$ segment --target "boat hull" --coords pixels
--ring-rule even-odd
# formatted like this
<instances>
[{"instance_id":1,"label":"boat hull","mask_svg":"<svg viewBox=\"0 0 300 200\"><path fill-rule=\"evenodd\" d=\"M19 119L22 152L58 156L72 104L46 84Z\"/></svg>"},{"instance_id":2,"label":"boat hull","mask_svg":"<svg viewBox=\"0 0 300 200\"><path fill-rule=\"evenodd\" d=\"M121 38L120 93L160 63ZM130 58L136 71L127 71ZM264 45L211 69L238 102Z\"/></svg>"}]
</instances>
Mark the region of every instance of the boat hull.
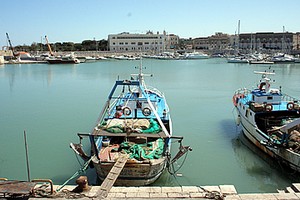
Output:
<instances>
[{"instance_id":1,"label":"boat hull","mask_svg":"<svg viewBox=\"0 0 300 200\"><path fill-rule=\"evenodd\" d=\"M141 186L148 185L154 182L158 179L165 169L166 167L166 159L164 156L163 158L152 160L151 161L147 163L145 162L139 163L127 161L127 162L121 172L116 181L114 185L121 186ZM102 181L106 178L111 169L115 163L116 162L99 162L98 160L94 160L93 162L99 179Z\"/></svg>"},{"instance_id":2,"label":"boat hull","mask_svg":"<svg viewBox=\"0 0 300 200\"><path fill-rule=\"evenodd\" d=\"M46 61L50 64L75 64L79 63L78 60L74 59L75 60L64 60L58 59L54 59L52 60L48 60Z\"/></svg>"},{"instance_id":3,"label":"boat hull","mask_svg":"<svg viewBox=\"0 0 300 200\"><path fill-rule=\"evenodd\" d=\"M246 117L245 116L245 112L243 112L242 107L242 106L237 108L238 110L239 115L241 118L241 122L243 133L246 137L249 140L257 147L265 153L277 160L286 165L290 168L298 172L300 172L300 159L299 154L298 154L294 152L289 149L282 147L274 147L266 145L262 142L268 140L267 134L259 130L254 122L250 119Z\"/></svg>"}]
</instances>

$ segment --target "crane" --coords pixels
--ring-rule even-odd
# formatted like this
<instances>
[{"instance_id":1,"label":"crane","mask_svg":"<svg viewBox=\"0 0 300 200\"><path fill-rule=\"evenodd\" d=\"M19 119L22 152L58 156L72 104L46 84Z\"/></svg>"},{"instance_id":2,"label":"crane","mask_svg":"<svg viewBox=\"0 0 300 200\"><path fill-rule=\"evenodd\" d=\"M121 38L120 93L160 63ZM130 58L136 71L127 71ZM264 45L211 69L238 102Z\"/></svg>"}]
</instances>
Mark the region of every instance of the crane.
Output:
<instances>
[{"instance_id":1,"label":"crane","mask_svg":"<svg viewBox=\"0 0 300 200\"><path fill-rule=\"evenodd\" d=\"M6 33L7 39L11 50L13 54L14 58L16 58L18 54L14 52L14 49L12 45L11 41L9 37L9 35L10 34Z\"/></svg>"},{"instance_id":2,"label":"crane","mask_svg":"<svg viewBox=\"0 0 300 200\"><path fill-rule=\"evenodd\" d=\"M48 39L46 35L45 38L49 51L51 56L54 56L54 54L48 41Z\"/></svg>"}]
</instances>

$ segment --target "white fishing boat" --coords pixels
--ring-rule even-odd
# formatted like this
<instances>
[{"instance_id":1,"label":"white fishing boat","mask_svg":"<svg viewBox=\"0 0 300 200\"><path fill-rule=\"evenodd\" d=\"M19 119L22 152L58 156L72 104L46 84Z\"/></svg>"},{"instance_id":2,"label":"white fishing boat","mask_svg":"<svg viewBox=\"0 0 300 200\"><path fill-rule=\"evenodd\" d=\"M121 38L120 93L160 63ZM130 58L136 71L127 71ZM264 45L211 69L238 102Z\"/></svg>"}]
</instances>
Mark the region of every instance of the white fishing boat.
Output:
<instances>
[{"instance_id":1,"label":"white fishing boat","mask_svg":"<svg viewBox=\"0 0 300 200\"><path fill-rule=\"evenodd\" d=\"M209 55L205 54L206 53L198 52L195 51L190 53L185 53L184 55L184 59L205 59L209 58Z\"/></svg>"},{"instance_id":2,"label":"white fishing boat","mask_svg":"<svg viewBox=\"0 0 300 200\"><path fill-rule=\"evenodd\" d=\"M296 172L300 172L300 117L299 100L282 93L281 88L271 88L272 81L269 76L276 74L273 72L268 72L254 72L257 74L262 75L262 77L257 88L251 90L243 88L236 91L233 97L233 102L238 114L238 124L241 124L244 135L255 145L264 152L278 161L278 164L284 164L287 168L295 170Z\"/></svg>"},{"instance_id":3,"label":"white fishing boat","mask_svg":"<svg viewBox=\"0 0 300 200\"><path fill-rule=\"evenodd\" d=\"M275 63L294 63L295 61L295 60L294 56L286 54L281 53L279 54L278 54L274 56L273 57L271 60L272 61Z\"/></svg>"},{"instance_id":4,"label":"white fishing boat","mask_svg":"<svg viewBox=\"0 0 300 200\"><path fill-rule=\"evenodd\" d=\"M142 65L139 68L139 74L133 74L131 80L116 80L116 81L110 93L94 129L90 133L86 134L82 133L78 134L80 138L86 136L90 138L91 146L91 156L87 156L83 151L80 144L71 144L71 147L85 160L91 160L100 180L104 181L107 177L111 177L111 180L116 179L115 185L132 186L139 186L151 184L162 174L164 170L190 149L190 147L180 145L180 150L173 160L170 159L171 140L177 139L181 142L183 138L173 136L172 123L169 108L164 95L160 91L145 84L144 79L146 75L142 73ZM114 169L114 165L118 165L121 170ZM110 174L111 170L115 173Z\"/></svg>"},{"instance_id":5,"label":"white fishing boat","mask_svg":"<svg viewBox=\"0 0 300 200\"><path fill-rule=\"evenodd\" d=\"M247 57L243 56L235 56L237 57L228 58L227 61L229 63L249 63L249 59Z\"/></svg>"}]
</instances>

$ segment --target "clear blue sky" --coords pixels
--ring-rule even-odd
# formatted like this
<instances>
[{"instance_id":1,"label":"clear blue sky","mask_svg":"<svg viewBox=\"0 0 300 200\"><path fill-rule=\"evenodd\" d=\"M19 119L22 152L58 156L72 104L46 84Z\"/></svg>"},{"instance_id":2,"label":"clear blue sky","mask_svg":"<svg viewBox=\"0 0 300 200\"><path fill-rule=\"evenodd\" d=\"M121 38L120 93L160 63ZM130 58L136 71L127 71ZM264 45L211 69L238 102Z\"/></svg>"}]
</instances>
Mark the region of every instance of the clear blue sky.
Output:
<instances>
[{"instance_id":1,"label":"clear blue sky","mask_svg":"<svg viewBox=\"0 0 300 200\"><path fill-rule=\"evenodd\" d=\"M91 0L0 0L0 47L7 45L5 32L9 33L10 38L14 46L22 44L30 45L34 42L41 42L41 37L47 35L50 43L59 42L79 42L89 39L107 39L108 34L115 34L123 32L138 33L145 33L148 29L156 32L165 30L169 33L173 33L183 38L191 38L208 36L218 32L233 34L237 31L238 20L241 20L241 33L270 32L282 32L285 25L285 31L294 32L300 32L299 16L300 0L198 0Z\"/></svg>"}]
</instances>

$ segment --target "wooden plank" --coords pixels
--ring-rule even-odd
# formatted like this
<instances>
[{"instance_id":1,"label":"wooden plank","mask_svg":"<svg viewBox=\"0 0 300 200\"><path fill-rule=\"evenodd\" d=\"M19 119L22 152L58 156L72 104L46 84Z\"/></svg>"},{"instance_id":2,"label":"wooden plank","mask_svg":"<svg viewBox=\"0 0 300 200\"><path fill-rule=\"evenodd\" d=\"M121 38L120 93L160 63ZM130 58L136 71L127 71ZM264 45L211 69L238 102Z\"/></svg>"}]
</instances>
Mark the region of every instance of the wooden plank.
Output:
<instances>
[{"instance_id":1,"label":"wooden plank","mask_svg":"<svg viewBox=\"0 0 300 200\"><path fill-rule=\"evenodd\" d=\"M295 193L295 191L290 187L286 187L287 194L288 193Z\"/></svg>"},{"instance_id":2,"label":"wooden plank","mask_svg":"<svg viewBox=\"0 0 300 200\"><path fill-rule=\"evenodd\" d=\"M293 183L292 186L293 190L296 192L300 192L300 183Z\"/></svg>"},{"instance_id":3,"label":"wooden plank","mask_svg":"<svg viewBox=\"0 0 300 200\"><path fill-rule=\"evenodd\" d=\"M120 174L126 163L128 158L129 158L129 154L122 154L115 163L114 165L105 179L102 183L99 189L99 191L97 191L97 196L101 198L105 198L107 197L109 192L116 180Z\"/></svg>"}]
</instances>

